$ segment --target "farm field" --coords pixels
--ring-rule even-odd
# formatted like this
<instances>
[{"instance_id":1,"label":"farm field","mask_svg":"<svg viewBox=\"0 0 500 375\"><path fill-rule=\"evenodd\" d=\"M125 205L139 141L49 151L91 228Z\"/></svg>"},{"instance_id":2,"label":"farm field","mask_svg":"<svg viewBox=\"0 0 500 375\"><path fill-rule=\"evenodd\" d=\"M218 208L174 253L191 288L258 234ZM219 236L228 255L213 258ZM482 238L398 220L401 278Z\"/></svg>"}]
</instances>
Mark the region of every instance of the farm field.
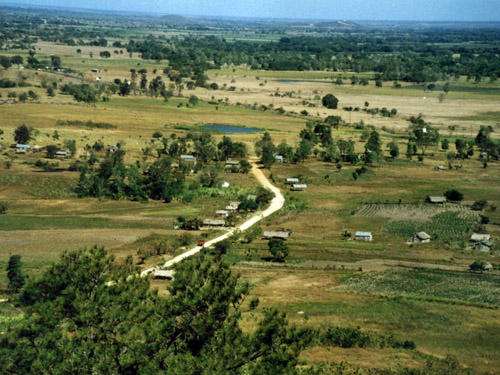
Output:
<instances>
[{"instance_id":1,"label":"farm field","mask_svg":"<svg viewBox=\"0 0 500 375\"><path fill-rule=\"evenodd\" d=\"M62 14L59 26L35 27L41 34L20 38L11 30L0 37L0 56L24 61L0 70L0 336L24 320L24 314L9 288L8 265L12 255L21 255L22 269L29 282L41 275L65 252L102 245L121 266L144 270L161 264L227 230L201 221L224 219L228 228L267 206L271 198L244 165L244 160L258 160L264 174L285 195L285 206L244 233L237 233L217 250L202 248L202 255L220 252L223 260L250 285L250 294L261 302L255 309L244 300L241 326L245 332L255 332L255 318L263 316L269 307L285 313L291 324L324 332L330 329L349 329L369 335L371 344L345 347L317 342L300 353L300 366L346 362L361 369L341 374L410 374L423 375L427 364L451 356L474 375L499 374L500 318L500 82L494 74L464 73L463 64L475 61L465 50L470 47L483 59L473 67L478 71L496 60L494 37L460 29L446 32L444 38L487 38L481 43L463 44L464 52L451 54L455 43L439 43L434 56L431 42L422 42L426 31L409 38L404 32L383 30L408 43L395 44L393 55L383 49L370 52L372 37L364 28L348 34L341 29L280 24L268 29L268 24L230 20L172 24L162 18L151 20L147 16L101 20L87 14L78 19L86 26L75 32L72 18ZM433 80L415 79L411 53L417 51L422 59L447 54L447 72L437 71ZM283 258L273 253L265 230L286 233ZM339 42L339 49L363 45L367 52L322 51L315 37L326 43ZM164 298L174 282L155 278L150 285ZM401 65L396 80L385 65L391 55ZM423 231L431 237L428 243L411 243L412 236ZM488 272L469 272L472 262L488 265ZM309 65L291 69L297 53ZM489 234L488 241L471 242L473 233ZM372 241L356 240L356 232L371 232ZM429 204L427 197L446 197L446 204ZM235 132L223 133L206 127L232 126ZM328 94L335 95L335 109L324 103ZM71 42L55 36L54 32L73 35ZM31 150L21 152L16 144L31 144ZM19 136L20 130L30 133L24 143ZM429 140L425 137L436 130L437 138ZM226 55L217 54L220 46L227 48ZM292 186L289 177L306 186ZM0 5L0 20L7 16ZM450 191L461 196L449 199Z\"/></svg>"}]
</instances>

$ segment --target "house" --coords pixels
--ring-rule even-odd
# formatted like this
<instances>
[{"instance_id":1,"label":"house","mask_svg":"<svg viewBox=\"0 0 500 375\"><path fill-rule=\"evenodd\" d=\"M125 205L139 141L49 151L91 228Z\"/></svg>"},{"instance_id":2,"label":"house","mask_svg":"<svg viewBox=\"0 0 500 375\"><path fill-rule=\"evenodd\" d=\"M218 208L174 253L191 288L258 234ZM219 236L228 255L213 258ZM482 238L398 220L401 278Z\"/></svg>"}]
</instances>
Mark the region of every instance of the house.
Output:
<instances>
[{"instance_id":1,"label":"house","mask_svg":"<svg viewBox=\"0 0 500 375\"><path fill-rule=\"evenodd\" d=\"M99 76L95 78L97 79L96 80L97 82L101 80L101 77Z\"/></svg>"},{"instance_id":2,"label":"house","mask_svg":"<svg viewBox=\"0 0 500 375\"><path fill-rule=\"evenodd\" d=\"M91 73L98 73L101 71L99 69L95 68L94 67L91 71L93 72Z\"/></svg>"},{"instance_id":3,"label":"house","mask_svg":"<svg viewBox=\"0 0 500 375\"><path fill-rule=\"evenodd\" d=\"M487 157L487 153L485 152L480 152L479 157L482 158L486 158Z\"/></svg>"},{"instance_id":4,"label":"house","mask_svg":"<svg viewBox=\"0 0 500 375\"><path fill-rule=\"evenodd\" d=\"M355 234L355 240L362 241L372 241L372 234L371 232L367 232L357 231Z\"/></svg>"},{"instance_id":5,"label":"house","mask_svg":"<svg viewBox=\"0 0 500 375\"><path fill-rule=\"evenodd\" d=\"M206 219L203 221L203 225L205 226L222 227L225 225L225 220L221 219Z\"/></svg>"},{"instance_id":6,"label":"house","mask_svg":"<svg viewBox=\"0 0 500 375\"><path fill-rule=\"evenodd\" d=\"M241 202L234 201L232 202L231 202L225 207L226 211L235 211L237 210L240 203Z\"/></svg>"},{"instance_id":7,"label":"house","mask_svg":"<svg viewBox=\"0 0 500 375\"><path fill-rule=\"evenodd\" d=\"M446 203L447 199L445 197L441 196L428 196L427 198L427 202L433 204L442 204Z\"/></svg>"},{"instance_id":8,"label":"house","mask_svg":"<svg viewBox=\"0 0 500 375\"><path fill-rule=\"evenodd\" d=\"M275 161L280 163L284 163L285 161L284 157L281 155L275 155Z\"/></svg>"},{"instance_id":9,"label":"house","mask_svg":"<svg viewBox=\"0 0 500 375\"><path fill-rule=\"evenodd\" d=\"M69 156L68 152L66 151L57 151L55 155L56 157L63 158L68 158Z\"/></svg>"},{"instance_id":10,"label":"house","mask_svg":"<svg viewBox=\"0 0 500 375\"><path fill-rule=\"evenodd\" d=\"M42 147L38 145L34 145L36 146L33 146L33 151L36 152L41 152L42 148Z\"/></svg>"},{"instance_id":11,"label":"house","mask_svg":"<svg viewBox=\"0 0 500 375\"><path fill-rule=\"evenodd\" d=\"M299 183L299 179L297 178L286 178L286 183L289 184L294 184Z\"/></svg>"},{"instance_id":12,"label":"house","mask_svg":"<svg viewBox=\"0 0 500 375\"><path fill-rule=\"evenodd\" d=\"M110 152L114 152L118 150L118 146L116 145L111 145L107 147L107 150Z\"/></svg>"},{"instance_id":13,"label":"house","mask_svg":"<svg viewBox=\"0 0 500 375\"><path fill-rule=\"evenodd\" d=\"M216 212L215 216L219 218L227 218L229 213L228 211L224 210L220 210L216 211Z\"/></svg>"},{"instance_id":14,"label":"house","mask_svg":"<svg viewBox=\"0 0 500 375\"><path fill-rule=\"evenodd\" d=\"M192 155L181 155L180 158L181 161L184 162L190 162L196 164L196 157L195 157Z\"/></svg>"},{"instance_id":15,"label":"house","mask_svg":"<svg viewBox=\"0 0 500 375\"><path fill-rule=\"evenodd\" d=\"M445 171L446 169L446 167L442 165L438 166L437 166L433 169L436 171Z\"/></svg>"},{"instance_id":16,"label":"house","mask_svg":"<svg viewBox=\"0 0 500 375\"><path fill-rule=\"evenodd\" d=\"M225 162L225 166L228 167L232 167L234 166L239 167L240 163L239 161L232 160L228 160Z\"/></svg>"},{"instance_id":17,"label":"house","mask_svg":"<svg viewBox=\"0 0 500 375\"><path fill-rule=\"evenodd\" d=\"M491 237L489 234L481 234L473 233L470 238L471 243L472 242L475 242L490 241Z\"/></svg>"},{"instance_id":18,"label":"house","mask_svg":"<svg viewBox=\"0 0 500 375\"><path fill-rule=\"evenodd\" d=\"M475 242L474 246L476 250L478 250L481 252L490 252L491 248L493 247L493 243L492 242L487 240L482 240L484 241L476 242Z\"/></svg>"},{"instance_id":19,"label":"house","mask_svg":"<svg viewBox=\"0 0 500 375\"><path fill-rule=\"evenodd\" d=\"M255 195L251 195L251 194L247 196L247 200L251 200L255 201L257 198L257 196Z\"/></svg>"},{"instance_id":20,"label":"house","mask_svg":"<svg viewBox=\"0 0 500 375\"><path fill-rule=\"evenodd\" d=\"M222 188L226 188L230 186L230 184L228 182L224 181L221 185Z\"/></svg>"},{"instance_id":21,"label":"house","mask_svg":"<svg viewBox=\"0 0 500 375\"><path fill-rule=\"evenodd\" d=\"M291 190L296 191L302 191L306 189L307 189L307 185L305 184L293 184Z\"/></svg>"},{"instance_id":22,"label":"house","mask_svg":"<svg viewBox=\"0 0 500 375\"><path fill-rule=\"evenodd\" d=\"M24 154L31 150L31 146L30 145L22 144L16 144L16 153L20 154Z\"/></svg>"},{"instance_id":23,"label":"house","mask_svg":"<svg viewBox=\"0 0 500 375\"><path fill-rule=\"evenodd\" d=\"M264 239L278 238L279 239L285 240L289 238L292 232L291 230L287 229L282 229L278 230L272 230L264 231L263 236Z\"/></svg>"},{"instance_id":24,"label":"house","mask_svg":"<svg viewBox=\"0 0 500 375\"><path fill-rule=\"evenodd\" d=\"M172 270L163 270L155 269L153 275L154 279L161 279L172 280L175 272Z\"/></svg>"},{"instance_id":25,"label":"house","mask_svg":"<svg viewBox=\"0 0 500 375\"><path fill-rule=\"evenodd\" d=\"M430 238L432 238L425 232L419 232L415 234L414 234L411 240L411 242L418 243L426 243L430 242Z\"/></svg>"}]
</instances>

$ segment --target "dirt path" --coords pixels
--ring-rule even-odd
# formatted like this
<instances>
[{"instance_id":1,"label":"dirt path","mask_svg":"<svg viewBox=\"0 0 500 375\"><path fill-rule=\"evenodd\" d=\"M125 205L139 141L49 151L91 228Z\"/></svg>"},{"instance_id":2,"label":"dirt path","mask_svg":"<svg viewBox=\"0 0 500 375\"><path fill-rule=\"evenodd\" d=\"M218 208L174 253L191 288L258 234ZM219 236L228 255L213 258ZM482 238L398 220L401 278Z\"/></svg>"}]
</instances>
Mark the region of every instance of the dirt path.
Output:
<instances>
[{"instance_id":1,"label":"dirt path","mask_svg":"<svg viewBox=\"0 0 500 375\"><path fill-rule=\"evenodd\" d=\"M197 246L178 256L166 262L160 269L167 269L187 258L200 252L205 247L209 247L230 237L237 231L243 232L245 231L266 217L281 209L284 205L285 199L281 193L280 189L271 184L271 183L264 174L258 167L255 160L251 160L252 165L252 169L251 171L257 180L263 187L272 191L275 195L269 207L263 211L258 212L252 217L238 226L229 230L224 234L211 240L206 242L204 246ZM155 271L156 267L152 267L141 272L141 276L145 276Z\"/></svg>"}]
</instances>

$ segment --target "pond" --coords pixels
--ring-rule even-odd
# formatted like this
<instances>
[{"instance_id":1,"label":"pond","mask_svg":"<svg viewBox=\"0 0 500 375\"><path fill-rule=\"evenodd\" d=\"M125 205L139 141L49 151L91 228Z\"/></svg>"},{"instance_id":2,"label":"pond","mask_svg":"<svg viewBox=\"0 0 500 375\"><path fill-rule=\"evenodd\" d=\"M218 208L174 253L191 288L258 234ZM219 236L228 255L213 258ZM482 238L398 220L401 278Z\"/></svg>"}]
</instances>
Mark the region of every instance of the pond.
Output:
<instances>
[{"instance_id":1,"label":"pond","mask_svg":"<svg viewBox=\"0 0 500 375\"><path fill-rule=\"evenodd\" d=\"M237 126L223 125L219 125L213 124L215 125L207 125L203 126L203 130L214 131L216 131L222 133L258 133L263 131L260 129L241 127Z\"/></svg>"}]
</instances>

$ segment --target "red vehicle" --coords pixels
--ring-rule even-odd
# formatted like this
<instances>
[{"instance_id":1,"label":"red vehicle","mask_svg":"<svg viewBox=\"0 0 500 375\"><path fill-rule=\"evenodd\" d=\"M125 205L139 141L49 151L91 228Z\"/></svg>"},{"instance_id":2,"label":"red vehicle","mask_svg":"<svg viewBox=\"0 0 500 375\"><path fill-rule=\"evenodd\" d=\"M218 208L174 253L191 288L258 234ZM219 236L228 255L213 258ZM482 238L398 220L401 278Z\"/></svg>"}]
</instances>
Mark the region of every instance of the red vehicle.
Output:
<instances>
[{"instance_id":1,"label":"red vehicle","mask_svg":"<svg viewBox=\"0 0 500 375\"><path fill-rule=\"evenodd\" d=\"M199 240L197 245L200 246L204 246L205 242L205 241L206 240L203 239Z\"/></svg>"}]
</instances>

